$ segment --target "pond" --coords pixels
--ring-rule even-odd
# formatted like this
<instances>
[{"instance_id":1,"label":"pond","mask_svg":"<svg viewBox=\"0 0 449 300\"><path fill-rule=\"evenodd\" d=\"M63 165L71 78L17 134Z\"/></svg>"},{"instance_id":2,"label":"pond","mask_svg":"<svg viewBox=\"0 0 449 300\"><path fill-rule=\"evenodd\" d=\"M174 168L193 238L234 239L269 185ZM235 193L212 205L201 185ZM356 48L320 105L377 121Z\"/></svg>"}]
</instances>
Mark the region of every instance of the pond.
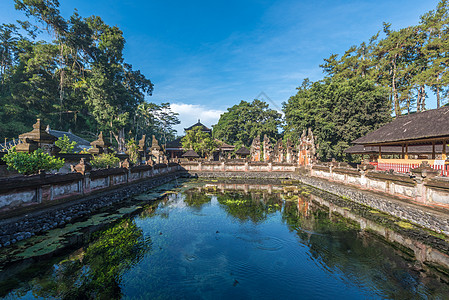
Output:
<instances>
[{"instance_id":1,"label":"pond","mask_svg":"<svg viewBox=\"0 0 449 300\"><path fill-rule=\"evenodd\" d=\"M425 267L405 250L368 230L361 230L359 222L343 216L348 207L340 207L340 212L331 213L325 198L308 189L282 185L255 186L236 184L227 187L219 184L190 181L178 187L158 201L121 208L102 217L111 221L110 225L94 232L83 230L83 244L66 248L62 253L33 258L12 264L5 264L0 275L0 296L9 299L91 299L287 299L310 298L316 299L339 298L349 299L384 298L406 299L413 298L448 298L449 288L444 274ZM110 218L118 212L132 210L136 212L121 218ZM136 201L150 199L154 194L136 196ZM46 238L54 240L57 233L53 232ZM59 230L58 240L63 239L65 233L61 235Z\"/></svg>"}]
</instances>

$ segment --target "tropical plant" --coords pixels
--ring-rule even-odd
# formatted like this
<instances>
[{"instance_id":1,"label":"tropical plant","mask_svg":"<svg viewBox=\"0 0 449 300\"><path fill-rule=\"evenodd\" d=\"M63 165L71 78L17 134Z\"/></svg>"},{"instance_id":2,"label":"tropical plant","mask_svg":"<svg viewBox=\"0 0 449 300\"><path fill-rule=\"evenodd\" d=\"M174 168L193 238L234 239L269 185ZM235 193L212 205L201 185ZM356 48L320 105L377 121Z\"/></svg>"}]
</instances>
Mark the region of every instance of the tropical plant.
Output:
<instances>
[{"instance_id":1,"label":"tropical plant","mask_svg":"<svg viewBox=\"0 0 449 300\"><path fill-rule=\"evenodd\" d=\"M192 149L196 152L201 156L206 156L213 152L217 148L218 144L211 136L209 133L203 132L201 126L197 126L192 129L186 132L186 135L182 139L182 147L185 149Z\"/></svg>"},{"instance_id":2,"label":"tropical plant","mask_svg":"<svg viewBox=\"0 0 449 300\"><path fill-rule=\"evenodd\" d=\"M137 143L134 139L135 138L132 138L127 142L126 147L127 151L125 152L129 155L129 159L133 164L137 164L139 160L139 152L138 154L139 147Z\"/></svg>"},{"instance_id":3,"label":"tropical plant","mask_svg":"<svg viewBox=\"0 0 449 300\"><path fill-rule=\"evenodd\" d=\"M70 141L67 135L63 134L65 135L63 137L59 137L58 140L55 141L55 145L61 149L60 153L74 153L74 147L78 144L74 141L70 142Z\"/></svg>"},{"instance_id":4,"label":"tropical plant","mask_svg":"<svg viewBox=\"0 0 449 300\"><path fill-rule=\"evenodd\" d=\"M241 101L238 105L234 105L221 115L219 121L213 128L213 134L215 138L230 144L236 144L250 146L254 138L266 135L274 141L278 138L282 115L278 112L269 108L269 105L263 101L257 99L251 102Z\"/></svg>"},{"instance_id":5,"label":"tropical plant","mask_svg":"<svg viewBox=\"0 0 449 300\"><path fill-rule=\"evenodd\" d=\"M312 84L306 80L298 90L296 95L291 97L284 105L286 123L284 137L297 141L304 130L311 128L319 146L318 152L323 160L329 160L333 158L340 160L351 161L353 157L343 152L350 146L352 141L383 125L391 120L388 93L384 88L376 85L370 80L366 80L362 78L342 79L327 78Z\"/></svg>"},{"instance_id":6,"label":"tropical plant","mask_svg":"<svg viewBox=\"0 0 449 300\"><path fill-rule=\"evenodd\" d=\"M64 159L58 158L53 157L46 153L44 153L42 149L38 149L32 153L18 152L13 148L2 158L6 163L10 170L15 169L18 173L28 175L32 174L36 174L41 170L45 171L58 170L63 167L64 163Z\"/></svg>"},{"instance_id":7,"label":"tropical plant","mask_svg":"<svg viewBox=\"0 0 449 300\"><path fill-rule=\"evenodd\" d=\"M114 153L103 153L98 155L94 155L91 161L90 162L93 167L99 169L114 167L116 167L119 165L120 159L116 157Z\"/></svg>"}]
</instances>

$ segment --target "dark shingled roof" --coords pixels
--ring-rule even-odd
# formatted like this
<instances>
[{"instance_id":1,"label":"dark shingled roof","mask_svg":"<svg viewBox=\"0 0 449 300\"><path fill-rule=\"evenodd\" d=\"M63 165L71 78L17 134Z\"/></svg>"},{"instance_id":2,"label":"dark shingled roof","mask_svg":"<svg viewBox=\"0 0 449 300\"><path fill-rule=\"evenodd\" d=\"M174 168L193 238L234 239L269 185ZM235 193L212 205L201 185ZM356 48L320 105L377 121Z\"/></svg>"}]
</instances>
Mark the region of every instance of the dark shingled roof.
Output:
<instances>
[{"instance_id":1,"label":"dark shingled roof","mask_svg":"<svg viewBox=\"0 0 449 300\"><path fill-rule=\"evenodd\" d=\"M238 149L235 153L242 156L250 155L250 149L249 151L246 147L242 147Z\"/></svg>"},{"instance_id":2,"label":"dark shingled roof","mask_svg":"<svg viewBox=\"0 0 449 300\"><path fill-rule=\"evenodd\" d=\"M226 149L233 149L236 147L232 145L230 145L217 139L214 140L219 144L219 147L217 148Z\"/></svg>"},{"instance_id":3,"label":"dark shingled roof","mask_svg":"<svg viewBox=\"0 0 449 300\"><path fill-rule=\"evenodd\" d=\"M449 137L449 105L438 109L430 110L398 117L396 119L374 131L369 133L363 137L357 139L352 143L368 145L367 144L387 143L405 141L411 141L419 139L434 138L438 138Z\"/></svg>"},{"instance_id":4,"label":"dark shingled roof","mask_svg":"<svg viewBox=\"0 0 449 300\"><path fill-rule=\"evenodd\" d=\"M345 150L344 152L350 154L378 154L379 150L378 146L365 146L358 144L360 145L355 145ZM408 154L432 154L432 145L414 145L412 146L408 146ZM381 154L402 154L402 146L381 146ZM442 153L443 145L438 143L435 147L435 153ZM446 148L446 152L449 153L449 147L447 144ZM404 152L405 154L405 147Z\"/></svg>"},{"instance_id":5,"label":"dark shingled roof","mask_svg":"<svg viewBox=\"0 0 449 300\"><path fill-rule=\"evenodd\" d=\"M83 148L89 149L92 147L89 141L86 140L70 132L61 131L49 129L48 132L52 135L58 138L66 135L71 143L74 141L77 143L74 148L75 153L83 150Z\"/></svg>"},{"instance_id":6,"label":"dark shingled roof","mask_svg":"<svg viewBox=\"0 0 449 300\"><path fill-rule=\"evenodd\" d=\"M185 128L185 132L186 131L192 130L195 126L196 127L200 126L202 131L211 133L212 130L201 123L199 119L198 122L195 124L187 128Z\"/></svg>"},{"instance_id":7,"label":"dark shingled roof","mask_svg":"<svg viewBox=\"0 0 449 300\"><path fill-rule=\"evenodd\" d=\"M180 137L176 139L167 143L166 145L166 149L175 148L181 149L182 147L182 137Z\"/></svg>"},{"instance_id":8,"label":"dark shingled roof","mask_svg":"<svg viewBox=\"0 0 449 300\"><path fill-rule=\"evenodd\" d=\"M187 152L183 154L182 157L191 158L199 158L200 156L193 150L187 150L189 151L185 151Z\"/></svg>"}]
</instances>

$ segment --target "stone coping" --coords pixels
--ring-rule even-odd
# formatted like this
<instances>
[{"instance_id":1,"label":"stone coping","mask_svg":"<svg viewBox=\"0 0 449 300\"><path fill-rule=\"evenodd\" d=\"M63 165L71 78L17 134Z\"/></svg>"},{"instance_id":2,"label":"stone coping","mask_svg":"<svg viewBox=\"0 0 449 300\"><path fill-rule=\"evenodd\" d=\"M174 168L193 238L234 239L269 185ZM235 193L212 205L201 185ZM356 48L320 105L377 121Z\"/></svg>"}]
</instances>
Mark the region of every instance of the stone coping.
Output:
<instances>
[{"instance_id":1,"label":"stone coping","mask_svg":"<svg viewBox=\"0 0 449 300\"><path fill-rule=\"evenodd\" d=\"M70 173L66 174L45 174L25 176L20 176L0 179L0 191L5 191L20 188L28 188L40 186L55 183L61 183L73 181L82 179L83 175L79 173Z\"/></svg>"},{"instance_id":2,"label":"stone coping","mask_svg":"<svg viewBox=\"0 0 449 300\"><path fill-rule=\"evenodd\" d=\"M113 175L127 174L127 169L125 168L109 168L107 169L102 169L94 170L90 172L90 178L94 179L97 178L105 177Z\"/></svg>"},{"instance_id":3,"label":"stone coping","mask_svg":"<svg viewBox=\"0 0 449 300\"><path fill-rule=\"evenodd\" d=\"M169 166L166 164L155 164L153 167L153 169L159 169L166 168Z\"/></svg>"},{"instance_id":4,"label":"stone coping","mask_svg":"<svg viewBox=\"0 0 449 300\"><path fill-rule=\"evenodd\" d=\"M356 169L343 168L339 167L338 168L334 168L331 170L335 173L342 174L348 174L357 176L361 176L360 172Z\"/></svg>"},{"instance_id":5,"label":"stone coping","mask_svg":"<svg viewBox=\"0 0 449 300\"><path fill-rule=\"evenodd\" d=\"M330 171L329 166L319 165L313 165L312 168L313 170L328 171L328 172Z\"/></svg>"},{"instance_id":6,"label":"stone coping","mask_svg":"<svg viewBox=\"0 0 449 300\"><path fill-rule=\"evenodd\" d=\"M367 172L366 177L374 179L378 179L392 181L399 182L403 184L411 185L415 186L415 181L407 175L392 174L388 173L380 172Z\"/></svg>"},{"instance_id":7,"label":"stone coping","mask_svg":"<svg viewBox=\"0 0 449 300\"><path fill-rule=\"evenodd\" d=\"M447 190L449 190L449 179L444 178L432 178L432 179L425 181L425 185L431 187Z\"/></svg>"},{"instance_id":8,"label":"stone coping","mask_svg":"<svg viewBox=\"0 0 449 300\"><path fill-rule=\"evenodd\" d=\"M132 166L130 169L131 172L134 173L142 171L147 171L152 169L153 167L149 165L140 165L136 166Z\"/></svg>"}]
</instances>

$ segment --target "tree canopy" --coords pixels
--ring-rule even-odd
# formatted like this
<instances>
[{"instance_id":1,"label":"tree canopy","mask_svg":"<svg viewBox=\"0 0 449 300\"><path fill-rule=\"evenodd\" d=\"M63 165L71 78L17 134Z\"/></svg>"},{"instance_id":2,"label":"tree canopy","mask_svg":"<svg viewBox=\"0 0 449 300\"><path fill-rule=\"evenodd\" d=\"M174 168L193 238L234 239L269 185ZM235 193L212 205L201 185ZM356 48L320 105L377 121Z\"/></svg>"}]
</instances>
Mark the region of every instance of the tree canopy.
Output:
<instances>
[{"instance_id":1,"label":"tree canopy","mask_svg":"<svg viewBox=\"0 0 449 300\"><path fill-rule=\"evenodd\" d=\"M435 9L428 12L422 16L419 25L393 30L391 24L385 22L382 29L367 42L352 46L342 55L334 54L325 59L321 66L326 76L338 79L346 79L358 77L373 80L376 84L387 88L390 99L390 106L395 115L398 116L405 112L422 111L426 108L427 91L430 89L435 95L437 100L437 108L441 106L446 97L449 84L449 76L447 72L449 61L447 54L449 47L447 41L449 37L449 0L441 0Z\"/></svg>"},{"instance_id":2,"label":"tree canopy","mask_svg":"<svg viewBox=\"0 0 449 300\"><path fill-rule=\"evenodd\" d=\"M377 86L370 80L357 78L347 80L329 78L313 83L305 80L295 96L291 97L283 106L286 122L284 136L297 141L304 129L311 128L319 145L318 153L321 159L328 160L332 158L339 160L352 160L350 156L342 152L350 146L351 141L377 128L391 120L388 93L384 88Z\"/></svg>"},{"instance_id":3,"label":"tree canopy","mask_svg":"<svg viewBox=\"0 0 449 300\"><path fill-rule=\"evenodd\" d=\"M217 147L218 143L213 139L211 135L206 132L203 132L201 126L197 126L187 131L185 136L181 140L183 148L187 150L191 149L198 153L202 157L210 155Z\"/></svg>"},{"instance_id":4,"label":"tree canopy","mask_svg":"<svg viewBox=\"0 0 449 300\"><path fill-rule=\"evenodd\" d=\"M145 98L152 95L153 84L146 76L125 61L123 53L126 42L122 31L116 26L107 25L99 16L82 17L76 11L67 19L60 14L58 0L14 0L16 9L24 12L27 19L20 20L15 24L0 24L0 117L2 121L0 125L0 137L14 138L29 129L37 117L54 128L67 131L70 129L81 136L94 138L100 130L108 132L116 141L120 152L125 150L125 134L138 139L137 135L148 133L160 137L174 138L173 125L177 124L176 114L171 112L169 102L158 105L146 102ZM52 37L52 41L36 40L40 33L38 24ZM148 121L148 115L142 117L142 110L148 110L149 106L153 108L149 112L157 122ZM142 123L146 123L146 128L142 128Z\"/></svg>"},{"instance_id":5,"label":"tree canopy","mask_svg":"<svg viewBox=\"0 0 449 300\"><path fill-rule=\"evenodd\" d=\"M280 135L279 130L281 124L282 116L280 113L272 109L269 109L269 105L263 101L255 99L253 102L247 102L242 100L239 104L227 109L227 111L221 115L219 121L213 128L213 134L215 138L227 143L235 145L241 145L250 146L254 138L258 136L262 138L265 134L273 140L277 139Z\"/></svg>"}]
</instances>

